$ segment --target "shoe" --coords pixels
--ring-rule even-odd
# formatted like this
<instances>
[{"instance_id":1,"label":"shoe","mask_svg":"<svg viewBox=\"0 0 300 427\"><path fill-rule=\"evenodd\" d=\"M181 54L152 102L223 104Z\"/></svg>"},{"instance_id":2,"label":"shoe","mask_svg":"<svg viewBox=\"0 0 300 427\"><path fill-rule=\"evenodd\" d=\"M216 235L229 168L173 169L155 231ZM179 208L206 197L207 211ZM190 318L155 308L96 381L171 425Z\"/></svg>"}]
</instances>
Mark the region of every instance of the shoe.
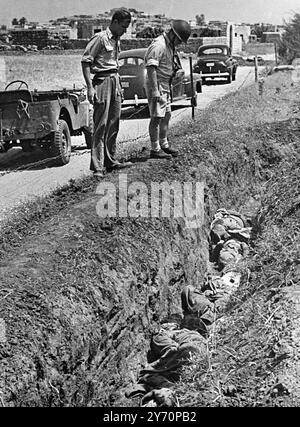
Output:
<instances>
[{"instance_id":1,"label":"shoe","mask_svg":"<svg viewBox=\"0 0 300 427\"><path fill-rule=\"evenodd\" d=\"M128 161L128 162L117 163L111 166L106 168L107 172L111 172L115 170L118 170L127 168L133 166L133 163Z\"/></svg>"},{"instance_id":2,"label":"shoe","mask_svg":"<svg viewBox=\"0 0 300 427\"><path fill-rule=\"evenodd\" d=\"M168 147L162 147L162 149L165 153L169 154L173 157L178 157L179 153L178 151L172 148Z\"/></svg>"},{"instance_id":3,"label":"shoe","mask_svg":"<svg viewBox=\"0 0 300 427\"><path fill-rule=\"evenodd\" d=\"M150 158L153 159L171 159L172 157L172 155L170 154L168 154L161 149L162 150L156 151L151 150L150 154Z\"/></svg>"}]
</instances>

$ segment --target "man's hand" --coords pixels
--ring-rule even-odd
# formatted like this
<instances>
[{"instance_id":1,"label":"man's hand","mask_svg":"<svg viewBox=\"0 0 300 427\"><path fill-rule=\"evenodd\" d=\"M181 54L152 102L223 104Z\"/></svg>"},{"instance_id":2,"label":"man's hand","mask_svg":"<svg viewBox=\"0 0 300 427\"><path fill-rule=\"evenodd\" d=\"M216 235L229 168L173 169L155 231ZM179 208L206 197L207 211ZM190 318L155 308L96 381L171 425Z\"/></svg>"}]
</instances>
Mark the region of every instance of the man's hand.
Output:
<instances>
[{"instance_id":1,"label":"man's hand","mask_svg":"<svg viewBox=\"0 0 300 427\"><path fill-rule=\"evenodd\" d=\"M159 91L157 90L158 91L153 91L152 94L153 101L154 100L157 102L159 102L161 98L161 95Z\"/></svg>"},{"instance_id":2,"label":"man's hand","mask_svg":"<svg viewBox=\"0 0 300 427\"><path fill-rule=\"evenodd\" d=\"M173 79L173 85L175 81L175 83L181 82L184 79L185 75L185 74L184 70L180 69L176 72L176 73Z\"/></svg>"},{"instance_id":3,"label":"man's hand","mask_svg":"<svg viewBox=\"0 0 300 427\"><path fill-rule=\"evenodd\" d=\"M93 87L92 86L87 88L87 97L89 102L93 105L96 99L95 100L96 96L96 93Z\"/></svg>"}]
</instances>

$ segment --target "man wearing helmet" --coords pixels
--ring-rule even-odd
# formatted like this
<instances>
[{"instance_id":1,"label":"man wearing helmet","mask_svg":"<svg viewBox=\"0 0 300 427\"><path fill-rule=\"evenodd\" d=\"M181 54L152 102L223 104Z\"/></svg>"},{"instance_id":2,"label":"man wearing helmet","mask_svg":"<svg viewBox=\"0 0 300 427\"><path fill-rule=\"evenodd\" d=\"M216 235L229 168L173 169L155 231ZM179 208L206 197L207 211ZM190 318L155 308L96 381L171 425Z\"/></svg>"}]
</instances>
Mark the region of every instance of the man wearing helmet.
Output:
<instances>
[{"instance_id":1,"label":"man wearing helmet","mask_svg":"<svg viewBox=\"0 0 300 427\"><path fill-rule=\"evenodd\" d=\"M176 64L176 47L182 43L187 43L191 33L190 25L185 20L173 20L169 31L164 33L152 41L145 55L145 62L147 71L146 86L150 115L149 133L151 144L151 149L150 158L159 159L164 159L178 156L178 151L170 147L167 137L171 112L171 86L172 80L175 76L176 72L178 77L178 64ZM181 69L181 76L185 73Z\"/></svg>"}]
</instances>

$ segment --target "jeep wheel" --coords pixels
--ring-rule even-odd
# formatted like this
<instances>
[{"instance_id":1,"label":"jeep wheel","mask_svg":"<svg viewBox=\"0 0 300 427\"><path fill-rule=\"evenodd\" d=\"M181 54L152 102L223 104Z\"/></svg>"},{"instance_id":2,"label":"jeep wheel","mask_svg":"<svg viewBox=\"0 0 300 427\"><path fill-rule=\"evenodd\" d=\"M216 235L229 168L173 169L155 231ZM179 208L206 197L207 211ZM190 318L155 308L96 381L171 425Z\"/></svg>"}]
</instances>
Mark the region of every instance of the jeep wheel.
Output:
<instances>
[{"instance_id":1,"label":"jeep wheel","mask_svg":"<svg viewBox=\"0 0 300 427\"><path fill-rule=\"evenodd\" d=\"M63 120L58 120L58 131L53 132L52 139L52 152L55 158L54 161L57 166L62 166L69 163L71 155L71 138L69 128L67 123Z\"/></svg>"},{"instance_id":2,"label":"jeep wheel","mask_svg":"<svg viewBox=\"0 0 300 427\"><path fill-rule=\"evenodd\" d=\"M93 136L94 128L93 115L93 111L91 108L88 113L88 127L83 129L83 131L85 138L86 145L88 149L91 149L92 147Z\"/></svg>"}]
</instances>

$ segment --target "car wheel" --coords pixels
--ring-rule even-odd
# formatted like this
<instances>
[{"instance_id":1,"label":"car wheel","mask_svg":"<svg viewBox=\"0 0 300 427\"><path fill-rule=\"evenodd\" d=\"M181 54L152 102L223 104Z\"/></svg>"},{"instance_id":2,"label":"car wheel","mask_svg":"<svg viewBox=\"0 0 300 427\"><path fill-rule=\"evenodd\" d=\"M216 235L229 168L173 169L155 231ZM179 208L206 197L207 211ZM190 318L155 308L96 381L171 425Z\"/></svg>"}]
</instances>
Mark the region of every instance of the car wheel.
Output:
<instances>
[{"instance_id":1,"label":"car wheel","mask_svg":"<svg viewBox=\"0 0 300 427\"><path fill-rule=\"evenodd\" d=\"M83 131L85 138L86 145L88 149L90 149L92 148L93 136L94 130L93 111L92 109L89 109L88 116L88 127L83 129Z\"/></svg>"},{"instance_id":2,"label":"car wheel","mask_svg":"<svg viewBox=\"0 0 300 427\"><path fill-rule=\"evenodd\" d=\"M58 120L58 127L57 131L53 132L52 139L52 152L55 158L54 161L57 166L62 166L69 163L71 155L71 138L69 128L67 123L63 120Z\"/></svg>"}]
</instances>

